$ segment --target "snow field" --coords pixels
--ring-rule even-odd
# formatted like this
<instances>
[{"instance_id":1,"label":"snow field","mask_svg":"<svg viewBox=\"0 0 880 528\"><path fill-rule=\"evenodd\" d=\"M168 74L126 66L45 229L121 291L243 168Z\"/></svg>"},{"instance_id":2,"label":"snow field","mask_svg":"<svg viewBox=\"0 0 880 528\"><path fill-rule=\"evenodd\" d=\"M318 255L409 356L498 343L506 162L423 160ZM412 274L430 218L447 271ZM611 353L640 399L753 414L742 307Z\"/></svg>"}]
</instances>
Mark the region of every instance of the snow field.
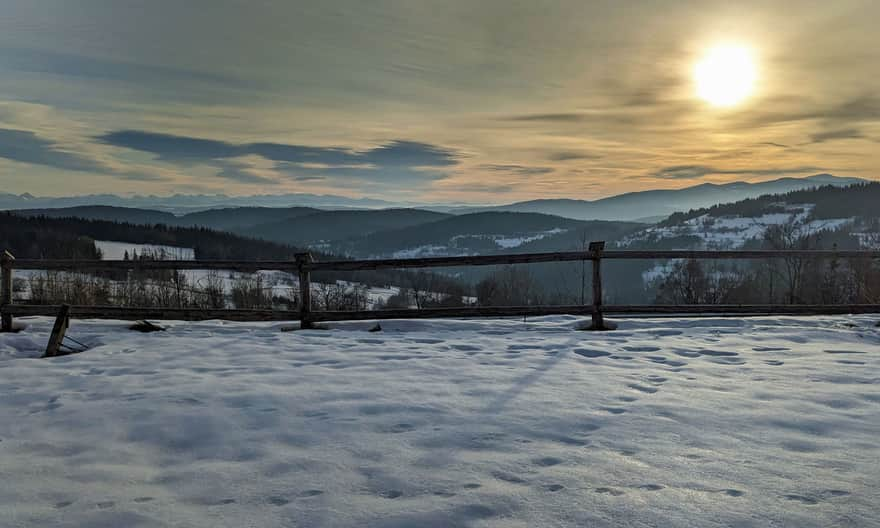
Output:
<instances>
[{"instance_id":1,"label":"snow field","mask_svg":"<svg viewBox=\"0 0 880 528\"><path fill-rule=\"evenodd\" d=\"M330 330L282 332L276 323L168 322L166 332L143 334L128 331L124 322L74 321L69 334L95 347L80 355L37 361L52 325L48 318L19 319L29 326L19 334L0 334L0 526L175 526L430 527L621 526L764 527L880 526L880 331L873 316L844 317L721 319L621 319L618 332L576 332L582 321L574 317L448 321L382 321L383 332L368 333L371 322L332 324Z\"/></svg>"}]
</instances>

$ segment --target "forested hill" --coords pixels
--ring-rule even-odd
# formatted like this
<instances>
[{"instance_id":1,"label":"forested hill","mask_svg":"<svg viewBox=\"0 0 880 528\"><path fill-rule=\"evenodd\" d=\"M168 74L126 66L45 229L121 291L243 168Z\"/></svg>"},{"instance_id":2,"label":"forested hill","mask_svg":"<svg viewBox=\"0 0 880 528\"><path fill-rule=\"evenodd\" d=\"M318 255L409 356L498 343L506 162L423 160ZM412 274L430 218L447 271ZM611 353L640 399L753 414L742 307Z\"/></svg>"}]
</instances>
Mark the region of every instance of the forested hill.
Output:
<instances>
[{"instance_id":1,"label":"forested hill","mask_svg":"<svg viewBox=\"0 0 880 528\"><path fill-rule=\"evenodd\" d=\"M336 242L332 247L334 251L359 256L371 256L384 255L407 256L474 254L504 252L559 251L583 247L585 240L614 240L640 229L645 224L605 221L583 221L536 213L494 212L484 212L453 216L431 222L373 233L366 236Z\"/></svg>"},{"instance_id":2,"label":"forested hill","mask_svg":"<svg viewBox=\"0 0 880 528\"><path fill-rule=\"evenodd\" d=\"M196 259L204 260L223 259L255 260L292 258L297 249L291 246L243 237L206 228L172 227L163 224L143 225L121 222L72 218L27 217L9 213L0 213L0 245L19 258L99 258L93 240L123 241L140 244L152 244L193 248Z\"/></svg>"},{"instance_id":3,"label":"forested hill","mask_svg":"<svg viewBox=\"0 0 880 528\"><path fill-rule=\"evenodd\" d=\"M205 227L210 229L237 232L259 224L288 220L322 211L308 207L285 207L281 208L259 207L234 207L204 210L178 216L168 212L148 209L99 205L90 205L61 208L33 209L14 210L12 213L23 216L43 216L55 218L78 218L151 225L160 224L177 227Z\"/></svg>"},{"instance_id":4,"label":"forested hill","mask_svg":"<svg viewBox=\"0 0 880 528\"><path fill-rule=\"evenodd\" d=\"M769 242L770 235L786 232L789 238L801 239L812 247L869 248L880 248L880 181L841 187L827 186L759 197L674 214L662 222L632 235L620 243L626 247L669 249L733 249L749 247L776 246L779 242Z\"/></svg>"},{"instance_id":5,"label":"forested hill","mask_svg":"<svg viewBox=\"0 0 880 528\"><path fill-rule=\"evenodd\" d=\"M815 219L852 218L874 218L880 216L880 182L869 182L844 187L824 186L794 191L782 194L769 194L754 198L675 213L659 224L660 227L674 226L686 221L706 215L714 218L728 216L751 217L792 211L791 206L802 205L811 205L810 218Z\"/></svg>"}]
</instances>

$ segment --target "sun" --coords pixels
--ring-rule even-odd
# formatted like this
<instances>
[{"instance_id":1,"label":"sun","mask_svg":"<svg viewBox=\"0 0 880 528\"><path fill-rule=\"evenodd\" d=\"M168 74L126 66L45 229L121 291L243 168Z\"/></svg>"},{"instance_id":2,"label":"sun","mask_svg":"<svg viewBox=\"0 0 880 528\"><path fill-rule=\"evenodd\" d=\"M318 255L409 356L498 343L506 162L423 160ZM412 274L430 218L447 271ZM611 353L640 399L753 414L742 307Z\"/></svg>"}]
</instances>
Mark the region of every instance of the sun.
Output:
<instances>
[{"instance_id":1,"label":"sun","mask_svg":"<svg viewBox=\"0 0 880 528\"><path fill-rule=\"evenodd\" d=\"M696 92L699 97L714 106L727 107L733 106L741 102L753 93L757 76L757 69L750 49L740 45L720 45L710 49L697 63L694 68L694 79L696 87Z\"/></svg>"}]
</instances>

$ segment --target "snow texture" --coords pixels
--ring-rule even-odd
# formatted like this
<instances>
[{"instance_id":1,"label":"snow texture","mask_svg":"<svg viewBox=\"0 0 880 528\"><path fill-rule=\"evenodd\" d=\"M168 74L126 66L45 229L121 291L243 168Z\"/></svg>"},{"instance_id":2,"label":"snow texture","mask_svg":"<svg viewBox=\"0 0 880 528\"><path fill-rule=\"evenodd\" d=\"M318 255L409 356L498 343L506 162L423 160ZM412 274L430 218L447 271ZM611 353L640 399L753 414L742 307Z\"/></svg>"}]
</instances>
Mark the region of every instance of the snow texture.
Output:
<instances>
[{"instance_id":1,"label":"snow texture","mask_svg":"<svg viewBox=\"0 0 880 528\"><path fill-rule=\"evenodd\" d=\"M144 334L129 331L125 322L74 321L69 334L95 347L78 355L39 361L52 322L46 318L19 319L28 326L20 333L0 335L0 526L183 527L293 526L298 527L459 527L592 526L779 527L880 526L880 331L873 316L846 317L719 319L622 319L617 332L577 332L582 320L567 316L529 320L382 321L382 332L367 333L373 322L333 324L329 330L282 332L279 323L167 322L168 331Z\"/></svg>"}]
</instances>

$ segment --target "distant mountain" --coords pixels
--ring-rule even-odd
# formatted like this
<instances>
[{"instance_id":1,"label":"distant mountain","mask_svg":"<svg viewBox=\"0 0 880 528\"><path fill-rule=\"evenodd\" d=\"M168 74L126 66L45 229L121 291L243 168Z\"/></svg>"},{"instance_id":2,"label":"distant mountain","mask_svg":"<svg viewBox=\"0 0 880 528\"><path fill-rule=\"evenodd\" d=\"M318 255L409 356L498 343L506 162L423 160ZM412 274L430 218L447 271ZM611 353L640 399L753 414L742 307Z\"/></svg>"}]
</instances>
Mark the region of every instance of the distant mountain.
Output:
<instances>
[{"instance_id":1,"label":"distant mountain","mask_svg":"<svg viewBox=\"0 0 880 528\"><path fill-rule=\"evenodd\" d=\"M15 215L32 217L41 216L52 218L67 218L71 217L92 220L100 220L116 222L126 222L134 224L155 224L178 225L178 217L168 212L146 209L97 205L90 205L60 208L21 209L12 211Z\"/></svg>"},{"instance_id":2,"label":"distant mountain","mask_svg":"<svg viewBox=\"0 0 880 528\"><path fill-rule=\"evenodd\" d=\"M351 210L321 211L311 214L255 225L240 231L242 235L283 243L297 245L315 245L357 236L363 236L374 232L417 225L438 220L450 216L444 213L415 209L384 209L380 210Z\"/></svg>"},{"instance_id":3,"label":"distant mountain","mask_svg":"<svg viewBox=\"0 0 880 528\"><path fill-rule=\"evenodd\" d=\"M351 198L333 195L320 195L301 193L274 195L231 196L221 195L189 195L177 194L169 196L139 196L123 197L111 194L97 194L68 197L37 197L27 193L19 195L0 192L0 210L73 207L98 205L133 208L144 208L172 212L179 214L209 209L236 207L252 207L285 208L296 206L329 209L362 208L386 208L400 205L393 202L367 198Z\"/></svg>"},{"instance_id":4,"label":"distant mountain","mask_svg":"<svg viewBox=\"0 0 880 528\"><path fill-rule=\"evenodd\" d=\"M725 184L708 183L677 190L652 190L629 193L592 201L568 199L545 199L528 201L499 206L476 208L459 208L452 211L459 214L471 212L494 211L534 212L561 216L574 219L631 220L669 215L676 212L755 197L766 194L775 194L825 185L844 186L868 181L863 179L839 177L828 174L818 174L804 178L785 178L759 183L736 182Z\"/></svg>"},{"instance_id":5,"label":"distant mountain","mask_svg":"<svg viewBox=\"0 0 880 528\"><path fill-rule=\"evenodd\" d=\"M186 214L178 218L177 222L181 225L200 226L209 227L213 229L237 232L246 230L257 225L288 220L321 212L319 209L308 207L291 207L283 208L261 207L233 207L229 208L212 209Z\"/></svg>"},{"instance_id":6,"label":"distant mountain","mask_svg":"<svg viewBox=\"0 0 880 528\"><path fill-rule=\"evenodd\" d=\"M481 254L517 251L547 251L575 249L592 240L615 240L642 228L644 224L600 221L582 221L536 213L484 212L449 217L427 223L375 232L366 236L332 242L330 248L333 252L362 257L374 257L385 256L406 257L442 255Z\"/></svg>"},{"instance_id":7,"label":"distant mountain","mask_svg":"<svg viewBox=\"0 0 880 528\"><path fill-rule=\"evenodd\" d=\"M93 220L102 220L146 225L161 224L178 227L204 227L224 231L243 231L255 225L285 220L320 212L318 209L303 207L282 208L242 207L211 209L178 216L168 212L148 209L97 205L59 208L26 209L14 210L13 213L20 216L44 216L52 218L72 217Z\"/></svg>"}]
</instances>

